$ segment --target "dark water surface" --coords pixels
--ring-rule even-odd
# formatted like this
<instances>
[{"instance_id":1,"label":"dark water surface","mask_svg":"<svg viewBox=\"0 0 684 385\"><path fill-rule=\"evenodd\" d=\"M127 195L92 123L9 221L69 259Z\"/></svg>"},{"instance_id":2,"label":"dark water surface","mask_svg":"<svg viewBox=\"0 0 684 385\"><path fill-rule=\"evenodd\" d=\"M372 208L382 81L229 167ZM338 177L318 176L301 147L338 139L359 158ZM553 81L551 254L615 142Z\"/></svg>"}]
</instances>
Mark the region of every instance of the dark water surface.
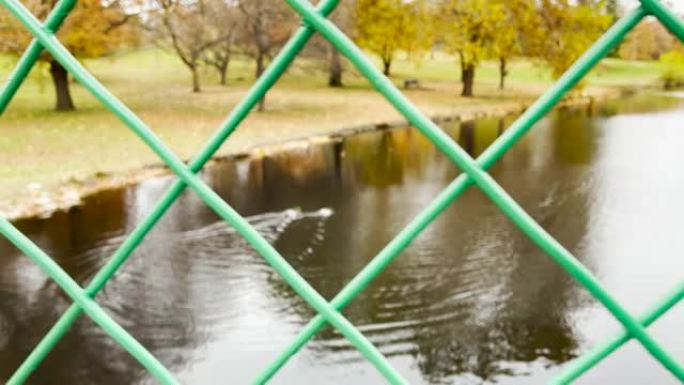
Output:
<instances>
[{"instance_id":1,"label":"dark water surface","mask_svg":"<svg viewBox=\"0 0 684 385\"><path fill-rule=\"evenodd\" d=\"M344 313L383 351L398 370L415 384L543 384L564 364L620 328L607 312L517 230L478 190L471 188L411 245ZM676 97L634 97L594 109L559 111L538 125L491 170L496 180L557 239L578 256L631 312L640 313L684 279L684 104ZM315 313L226 225L192 194L184 195L97 299L109 313L175 372L182 382L196 384L247 384L292 338ZM413 129L399 129L353 136L340 141L300 147L255 159L226 161L205 171L202 177L255 226L325 298L332 298L386 243L459 174L456 168ZM92 197L82 206L46 219L22 221L19 226L82 284L86 284L171 183L171 176ZM71 302L34 264L4 241L0 245L0 380L6 379ZM81 318L31 379L32 384L126 384L155 383L145 371L87 318ZM280 384L381 384L384 380L339 334L328 328L304 348L273 381ZM581 379L580 384L674 384L678 383L633 341ZM473 156L483 151L511 121L489 120L449 125L448 130ZM680 305L649 329L678 360L684 360L684 305Z\"/></svg>"}]
</instances>

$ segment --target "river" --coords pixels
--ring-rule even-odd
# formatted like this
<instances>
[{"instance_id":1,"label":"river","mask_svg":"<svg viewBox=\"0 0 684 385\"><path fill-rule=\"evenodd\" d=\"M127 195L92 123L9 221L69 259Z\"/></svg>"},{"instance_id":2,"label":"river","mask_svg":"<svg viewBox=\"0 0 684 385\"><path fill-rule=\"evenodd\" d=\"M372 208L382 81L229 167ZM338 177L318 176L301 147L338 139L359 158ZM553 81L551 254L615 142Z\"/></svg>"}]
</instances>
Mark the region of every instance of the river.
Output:
<instances>
[{"instance_id":1,"label":"river","mask_svg":"<svg viewBox=\"0 0 684 385\"><path fill-rule=\"evenodd\" d=\"M535 384L547 382L567 362L621 329L617 323L587 292L531 243L481 192L472 186L343 312L412 384ZM492 175L534 218L595 273L607 289L633 314L640 314L684 279L684 132L684 100L677 94L636 96L598 106L559 110L542 121L491 169ZM185 193L99 296L97 301L177 375L184 384L245 384L265 367L315 313L250 247L191 193ZM364 133L333 141L293 147L286 151L216 163L202 173L202 178L242 214L329 300L460 172L413 128ZM84 286L172 183L173 177L159 177L128 188L109 191L87 198L83 205L45 218L20 221L16 224ZM0 381L7 378L71 302L39 269L4 240L0 244ZM28 382L34 384L139 384L156 383L137 363L88 319L80 319ZM341 335L327 327L274 378L273 384L381 384L384 380ZM679 383L636 343L632 341L580 379L577 384L675 384ZM471 155L478 156L514 118L447 124L445 128ZM679 361L684 360L684 307L682 303L648 329Z\"/></svg>"}]
</instances>

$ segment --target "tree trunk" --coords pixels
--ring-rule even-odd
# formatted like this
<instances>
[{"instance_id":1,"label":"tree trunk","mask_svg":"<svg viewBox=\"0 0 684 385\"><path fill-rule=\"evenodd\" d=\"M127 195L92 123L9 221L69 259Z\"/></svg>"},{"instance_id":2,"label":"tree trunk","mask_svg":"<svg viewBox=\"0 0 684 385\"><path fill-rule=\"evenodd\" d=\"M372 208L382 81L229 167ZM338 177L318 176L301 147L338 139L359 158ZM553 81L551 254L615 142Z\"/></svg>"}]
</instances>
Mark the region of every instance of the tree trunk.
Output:
<instances>
[{"instance_id":1,"label":"tree trunk","mask_svg":"<svg viewBox=\"0 0 684 385\"><path fill-rule=\"evenodd\" d=\"M192 89L193 93L197 93L201 92L199 73L197 66L192 66L194 67L190 67L190 69L192 73Z\"/></svg>"},{"instance_id":2,"label":"tree trunk","mask_svg":"<svg viewBox=\"0 0 684 385\"><path fill-rule=\"evenodd\" d=\"M221 69L219 70L220 76L220 85L225 86L227 85L227 74L225 69Z\"/></svg>"},{"instance_id":3,"label":"tree trunk","mask_svg":"<svg viewBox=\"0 0 684 385\"><path fill-rule=\"evenodd\" d=\"M217 67L220 77L220 85L225 86L227 85L227 78L229 65L229 61L225 61L227 62L223 63Z\"/></svg>"},{"instance_id":4,"label":"tree trunk","mask_svg":"<svg viewBox=\"0 0 684 385\"><path fill-rule=\"evenodd\" d=\"M392 59L390 58L383 58L383 74L388 77L391 76L391 69Z\"/></svg>"},{"instance_id":5,"label":"tree trunk","mask_svg":"<svg viewBox=\"0 0 684 385\"><path fill-rule=\"evenodd\" d=\"M329 77L329 83L328 81L330 87L343 87L342 79L343 71L341 56L338 50L331 46L330 70Z\"/></svg>"},{"instance_id":6,"label":"tree trunk","mask_svg":"<svg viewBox=\"0 0 684 385\"><path fill-rule=\"evenodd\" d=\"M257 55L256 62L256 78L258 79L263 73L265 69L265 53L261 52L260 51ZM264 96L259 102L258 107L258 111L261 112L265 110L266 95L264 95Z\"/></svg>"},{"instance_id":7,"label":"tree trunk","mask_svg":"<svg viewBox=\"0 0 684 385\"><path fill-rule=\"evenodd\" d=\"M54 60L50 61L50 73L54 84L56 95L56 111L71 111L76 109L72 99L70 92L68 76L68 72L63 68L61 64Z\"/></svg>"},{"instance_id":8,"label":"tree trunk","mask_svg":"<svg viewBox=\"0 0 684 385\"><path fill-rule=\"evenodd\" d=\"M473 90L475 75L475 66L472 64L468 64L463 66L462 71L462 84L463 86L461 95L465 97L473 97Z\"/></svg>"},{"instance_id":9,"label":"tree trunk","mask_svg":"<svg viewBox=\"0 0 684 385\"><path fill-rule=\"evenodd\" d=\"M261 52L260 51L257 55L256 60L256 69L255 78L259 78L263 73L265 69L265 54Z\"/></svg>"},{"instance_id":10,"label":"tree trunk","mask_svg":"<svg viewBox=\"0 0 684 385\"><path fill-rule=\"evenodd\" d=\"M503 57L501 57L499 61L500 82L499 86L500 90L504 90L505 88L505 80L508 74L507 59Z\"/></svg>"}]
</instances>

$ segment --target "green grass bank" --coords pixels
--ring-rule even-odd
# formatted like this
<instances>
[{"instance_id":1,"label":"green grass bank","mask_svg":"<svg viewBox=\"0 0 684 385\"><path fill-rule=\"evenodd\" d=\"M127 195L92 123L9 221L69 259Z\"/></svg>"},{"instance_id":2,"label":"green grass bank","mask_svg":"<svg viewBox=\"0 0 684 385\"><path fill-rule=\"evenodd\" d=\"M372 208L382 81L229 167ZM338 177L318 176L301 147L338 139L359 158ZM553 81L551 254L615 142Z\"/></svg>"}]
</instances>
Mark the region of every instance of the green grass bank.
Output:
<instances>
[{"instance_id":1,"label":"green grass bank","mask_svg":"<svg viewBox=\"0 0 684 385\"><path fill-rule=\"evenodd\" d=\"M124 126L80 86L73 84L72 91L78 110L61 114L53 111L53 90L46 68L42 66L35 69L0 121L0 212L12 218L35 215L77 203L81 196L106 188L132 182L164 171L155 155ZM228 86L218 86L218 76L208 68L203 71L203 93L195 94L190 91L190 74L175 57L157 49L145 49L84 62L86 67L117 96L142 118L182 158L188 160L196 153L246 92L253 81L253 64L245 58L237 58L231 63ZM266 111L253 113L219 151L219 156L248 153L285 142L375 127L386 123L401 124L403 118L358 75L350 69L345 72L345 88L338 89L328 88L324 65L301 58L268 95ZM529 61L519 60L512 63L506 91L498 91L498 71L495 63L486 63L478 69L474 98L460 98L458 61L447 55L435 53L418 64L405 58L395 61L393 78L398 86L406 79L419 79L422 89L406 90L406 95L430 116L455 118L464 120L485 116L496 116L519 112L554 82L548 70ZM581 95L598 98L615 97L622 89L658 86L662 68L655 62L629 62L607 59L588 78ZM0 55L0 82L4 82L16 59Z\"/></svg>"}]
</instances>

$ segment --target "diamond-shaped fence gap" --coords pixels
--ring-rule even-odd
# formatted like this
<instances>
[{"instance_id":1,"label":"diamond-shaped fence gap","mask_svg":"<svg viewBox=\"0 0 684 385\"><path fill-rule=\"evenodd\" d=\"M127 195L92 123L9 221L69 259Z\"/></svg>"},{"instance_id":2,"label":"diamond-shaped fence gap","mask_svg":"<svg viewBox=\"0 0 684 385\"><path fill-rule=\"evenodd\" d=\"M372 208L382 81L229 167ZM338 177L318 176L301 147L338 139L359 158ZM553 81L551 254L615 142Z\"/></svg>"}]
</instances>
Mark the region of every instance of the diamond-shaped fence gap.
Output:
<instances>
[{"instance_id":1,"label":"diamond-shaped fence gap","mask_svg":"<svg viewBox=\"0 0 684 385\"><path fill-rule=\"evenodd\" d=\"M536 243L592 292L643 345L678 378L684 379L684 372L678 364L662 350L633 318L603 290L594 277L536 223L480 168L489 166L511 145L535 122L549 110L586 72L582 74L583 65L587 65L587 71L619 41L647 13L645 8L639 8L617 23L596 46L585 55L552 90L543 96L510 130L512 141L500 149L501 154L487 150L477 162L471 158L435 125L426 118L383 76L372 65L354 44L332 24L317 14L309 2L298 0L286 1L312 26L339 48L376 87L387 98L415 125L458 165L466 174L456 180L439 198L446 195L444 205L449 205L449 189L455 186L463 190L474 182ZM160 142L143 123L86 72L52 36L41 29L39 22L33 18L14 0L0 0L51 52L74 76L138 134L173 170L185 182L230 223L237 227L267 260L289 281L294 279L295 283L301 283L299 275L278 264L282 260L275 250L262 243L249 226L242 228L244 220L200 181L171 153ZM53 276L86 311L95 320L107 316L98 313L99 307L85 299L77 286L73 287L60 269L50 265L51 260L27 240L6 221L1 221L0 230ZM344 325L345 320L324 301L316 303L314 291L314 307L356 345L365 341L356 339L358 331L350 325ZM684 28L682 24L670 11L654 0L642 0L642 5L652 12L682 40ZM402 378L391 378L396 373L384 366L382 356L368 356L369 351L361 349L392 383L402 383ZM423 228L440 213L437 212L423 224ZM112 326L104 322L104 329L111 332ZM383 269L372 261L369 267ZM131 340L121 344L130 347ZM491 147L496 148L500 140Z\"/></svg>"}]
</instances>

